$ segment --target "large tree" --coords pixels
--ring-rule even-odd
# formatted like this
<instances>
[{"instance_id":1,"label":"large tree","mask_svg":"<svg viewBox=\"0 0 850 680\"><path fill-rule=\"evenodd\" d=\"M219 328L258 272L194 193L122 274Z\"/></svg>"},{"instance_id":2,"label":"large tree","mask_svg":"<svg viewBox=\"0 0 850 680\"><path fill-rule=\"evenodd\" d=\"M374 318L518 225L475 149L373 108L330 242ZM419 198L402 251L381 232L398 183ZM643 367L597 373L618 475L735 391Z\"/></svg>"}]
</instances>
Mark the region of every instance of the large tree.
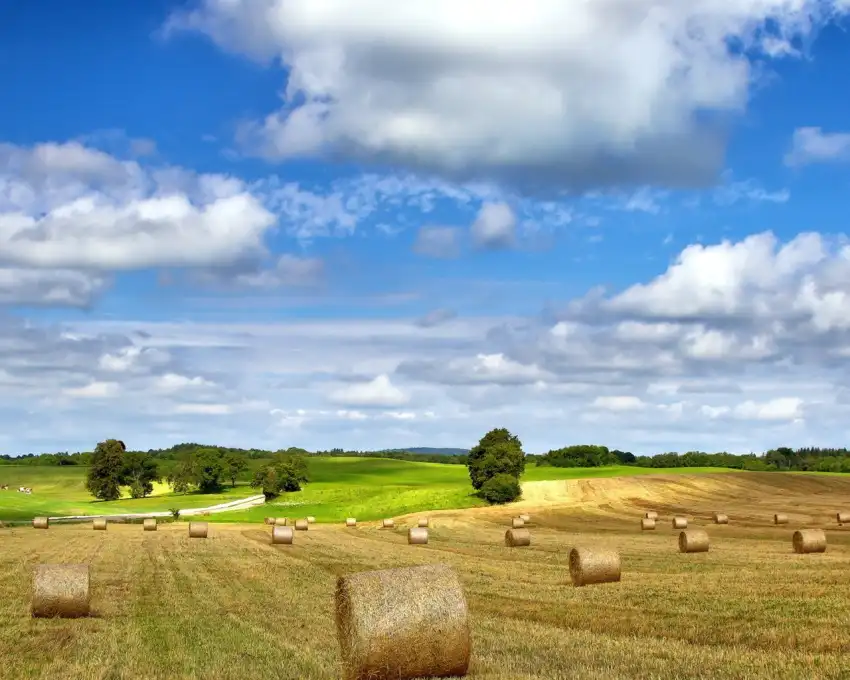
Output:
<instances>
[{"instance_id":1,"label":"large tree","mask_svg":"<svg viewBox=\"0 0 850 680\"><path fill-rule=\"evenodd\" d=\"M496 428L484 435L476 446L471 449L467 457L467 464L473 488L477 490L481 489L485 482L499 474L508 474L519 480L525 468L525 457L520 439L504 428Z\"/></svg>"},{"instance_id":2,"label":"large tree","mask_svg":"<svg viewBox=\"0 0 850 680\"><path fill-rule=\"evenodd\" d=\"M153 492L153 483L161 480L156 459L149 453L143 452L129 452L124 454L124 465L122 475L122 483L130 486L130 493L133 498L142 498Z\"/></svg>"},{"instance_id":3,"label":"large tree","mask_svg":"<svg viewBox=\"0 0 850 680\"><path fill-rule=\"evenodd\" d=\"M247 468L247 462L244 455L234 452L228 452L224 458L224 466L227 476L231 481L232 488L236 486L236 480L240 472L241 472Z\"/></svg>"},{"instance_id":4,"label":"large tree","mask_svg":"<svg viewBox=\"0 0 850 680\"><path fill-rule=\"evenodd\" d=\"M309 481L305 457L298 455L278 455L275 459L257 470L252 481L251 486L255 488L261 488L267 499L275 498L284 492L292 492L301 490L301 485Z\"/></svg>"},{"instance_id":5,"label":"large tree","mask_svg":"<svg viewBox=\"0 0 850 680\"><path fill-rule=\"evenodd\" d=\"M103 442L98 443L92 456L85 487L97 498L106 501L119 499L121 494L120 488L124 480L124 464L125 448L122 441L109 439Z\"/></svg>"}]
</instances>

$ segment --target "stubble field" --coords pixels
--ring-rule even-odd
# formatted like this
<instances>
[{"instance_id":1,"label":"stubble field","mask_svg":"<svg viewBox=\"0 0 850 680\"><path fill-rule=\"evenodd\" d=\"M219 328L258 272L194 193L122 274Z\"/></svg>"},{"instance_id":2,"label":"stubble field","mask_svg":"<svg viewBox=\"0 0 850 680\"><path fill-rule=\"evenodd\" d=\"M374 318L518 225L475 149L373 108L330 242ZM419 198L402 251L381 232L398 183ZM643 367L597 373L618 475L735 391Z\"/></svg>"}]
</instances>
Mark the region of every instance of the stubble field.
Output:
<instances>
[{"instance_id":1,"label":"stubble field","mask_svg":"<svg viewBox=\"0 0 850 680\"><path fill-rule=\"evenodd\" d=\"M745 473L530 482L525 485L525 500L515 506L426 513L432 521L428 546L407 546L406 530L421 514L397 518L395 530L380 529L374 522L351 528L320 523L297 535L293 546L270 546L270 528L259 524L212 524L208 540L188 539L187 523L164 525L146 534L139 525L110 525L107 532L94 532L89 525L0 529L0 678L234 678L338 679L339 656L333 619L333 597L336 575L367 569L440 562L454 566L465 588L472 620L473 652L470 677L491 680L743 678L850 678L850 528L837 526L833 513L850 505L850 480L838 477ZM32 565L45 562L85 562L91 564L93 617L76 620L30 618L29 576ZM623 567L621 583L572 588L566 560L573 545L619 549ZM685 513L693 526L706 526L712 541L708 554L679 554L670 516ZM803 526L826 528L830 547L825 554L795 555L790 548L792 531ZM509 518L521 511L533 514L531 547L510 549L502 542ZM650 507L661 512L658 530L640 533L637 519ZM731 525L711 526L709 518L714 510L729 512ZM770 525L773 512L788 512L790 524L779 528Z\"/></svg>"}]
</instances>

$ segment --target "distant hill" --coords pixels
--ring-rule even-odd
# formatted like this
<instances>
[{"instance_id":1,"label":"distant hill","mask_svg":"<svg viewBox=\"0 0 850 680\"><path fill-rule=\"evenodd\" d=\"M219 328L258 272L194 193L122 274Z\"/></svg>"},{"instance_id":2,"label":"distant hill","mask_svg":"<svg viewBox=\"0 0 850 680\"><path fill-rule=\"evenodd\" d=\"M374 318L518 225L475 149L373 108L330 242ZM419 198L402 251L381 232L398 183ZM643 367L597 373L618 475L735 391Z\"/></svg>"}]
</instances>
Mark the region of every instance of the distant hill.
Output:
<instances>
[{"instance_id":1,"label":"distant hill","mask_svg":"<svg viewBox=\"0 0 850 680\"><path fill-rule=\"evenodd\" d=\"M469 449L457 448L446 448L424 447L410 447L402 449L402 450L414 453L421 454L444 455L464 455L469 453Z\"/></svg>"}]
</instances>

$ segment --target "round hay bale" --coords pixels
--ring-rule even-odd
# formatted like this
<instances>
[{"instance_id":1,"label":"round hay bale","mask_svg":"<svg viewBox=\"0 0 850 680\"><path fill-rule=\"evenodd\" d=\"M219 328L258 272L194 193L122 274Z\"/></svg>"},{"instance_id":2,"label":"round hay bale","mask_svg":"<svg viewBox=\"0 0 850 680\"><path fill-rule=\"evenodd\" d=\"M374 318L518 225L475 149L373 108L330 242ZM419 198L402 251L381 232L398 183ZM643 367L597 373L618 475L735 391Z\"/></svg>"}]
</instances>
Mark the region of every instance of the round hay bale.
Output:
<instances>
[{"instance_id":1,"label":"round hay bale","mask_svg":"<svg viewBox=\"0 0 850 680\"><path fill-rule=\"evenodd\" d=\"M72 618L88 616L90 611L90 570L88 564L44 564L35 566L33 571L31 611L33 617L57 617Z\"/></svg>"},{"instance_id":2,"label":"round hay bale","mask_svg":"<svg viewBox=\"0 0 850 680\"><path fill-rule=\"evenodd\" d=\"M394 528L394 520L392 519L384 519L382 522L382 527L385 528Z\"/></svg>"},{"instance_id":3,"label":"round hay bale","mask_svg":"<svg viewBox=\"0 0 850 680\"><path fill-rule=\"evenodd\" d=\"M527 529L521 528L513 528L506 531L505 536L505 545L509 547L518 547L529 546L531 541L530 533Z\"/></svg>"},{"instance_id":4,"label":"round hay bale","mask_svg":"<svg viewBox=\"0 0 850 680\"><path fill-rule=\"evenodd\" d=\"M701 529L692 529L680 532L678 540L679 550L682 553L708 552L709 548L709 537L706 531Z\"/></svg>"},{"instance_id":5,"label":"round hay bale","mask_svg":"<svg viewBox=\"0 0 850 680\"><path fill-rule=\"evenodd\" d=\"M288 522L288 519L284 517L283 518L279 517L279 518L274 519L274 524L278 526L287 526Z\"/></svg>"},{"instance_id":6,"label":"round hay bale","mask_svg":"<svg viewBox=\"0 0 850 680\"><path fill-rule=\"evenodd\" d=\"M515 529L524 527L525 523L521 518L517 517L511 519L511 527Z\"/></svg>"},{"instance_id":7,"label":"round hay bale","mask_svg":"<svg viewBox=\"0 0 850 680\"><path fill-rule=\"evenodd\" d=\"M408 544L415 545L423 545L428 543L428 529L420 527L413 527L408 529Z\"/></svg>"},{"instance_id":8,"label":"round hay bale","mask_svg":"<svg viewBox=\"0 0 850 680\"><path fill-rule=\"evenodd\" d=\"M643 531L650 530L654 530L656 527L656 519L645 518L641 520L641 528Z\"/></svg>"},{"instance_id":9,"label":"round hay bale","mask_svg":"<svg viewBox=\"0 0 850 680\"><path fill-rule=\"evenodd\" d=\"M145 518L143 524L143 531L157 531L157 520L154 518Z\"/></svg>"},{"instance_id":10,"label":"round hay bale","mask_svg":"<svg viewBox=\"0 0 850 680\"><path fill-rule=\"evenodd\" d=\"M355 518L347 518L345 523L347 528L348 527L355 527L357 522Z\"/></svg>"},{"instance_id":11,"label":"round hay bale","mask_svg":"<svg viewBox=\"0 0 850 680\"><path fill-rule=\"evenodd\" d=\"M342 680L407 680L423 677L463 676L467 674L470 660L471 642L468 606L459 579L452 569L442 563L357 573L338 577L335 598L335 619L343 666Z\"/></svg>"},{"instance_id":12,"label":"round hay bale","mask_svg":"<svg viewBox=\"0 0 850 680\"><path fill-rule=\"evenodd\" d=\"M189 527L189 534L190 538L207 538L208 534L208 522L190 522Z\"/></svg>"},{"instance_id":13,"label":"round hay bale","mask_svg":"<svg viewBox=\"0 0 850 680\"><path fill-rule=\"evenodd\" d=\"M719 525L724 524L728 524L729 520L728 515L722 513L718 513L714 512L713 517L714 523Z\"/></svg>"},{"instance_id":14,"label":"round hay bale","mask_svg":"<svg viewBox=\"0 0 850 680\"><path fill-rule=\"evenodd\" d=\"M305 519L297 519L295 522L295 531L308 531L309 522Z\"/></svg>"},{"instance_id":15,"label":"round hay bale","mask_svg":"<svg viewBox=\"0 0 850 680\"><path fill-rule=\"evenodd\" d=\"M202 516L209 516L210 514L210 512L208 511L204 511L200 514L202 514Z\"/></svg>"},{"instance_id":16,"label":"round hay bale","mask_svg":"<svg viewBox=\"0 0 850 680\"><path fill-rule=\"evenodd\" d=\"M517 516L522 520L524 524L527 524L531 522L531 520L530 515L526 514L521 514Z\"/></svg>"},{"instance_id":17,"label":"round hay bale","mask_svg":"<svg viewBox=\"0 0 850 680\"><path fill-rule=\"evenodd\" d=\"M427 518L420 518L418 521L418 527L423 528L427 528L429 525L429 519Z\"/></svg>"},{"instance_id":18,"label":"round hay bale","mask_svg":"<svg viewBox=\"0 0 850 680\"><path fill-rule=\"evenodd\" d=\"M47 529L49 526L49 521L47 517L35 517L32 522L33 528L42 529Z\"/></svg>"},{"instance_id":19,"label":"round hay bale","mask_svg":"<svg viewBox=\"0 0 850 680\"><path fill-rule=\"evenodd\" d=\"M267 525L274 525L275 523L275 518L271 517L265 517L263 522Z\"/></svg>"},{"instance_id":20,"label":"round hay bale","mask_svg":"<svg viewBox=\"0 0 850 680\"><path fill-rule=\"evenodd\" d=\"M837 512L836 517L838 524L846 524L850 523L850 512Z\"/></svg>"},{"instance_id":21,"label":"round hay bale","mask_svg":"<svg viewBox=\"0 0 850 680\"><path fill-rule=\"evenodd\" d=\"M314 516L308 516L306 519L309 524L315 523L315 521L316 521Z\"/></svg>"},{"instance_id":22,"label":"round hay bale","mask_svg":"<svg viewBox=\"0 0 850 680\"><path fill-rule=\"evenodd\" d=\"M604 549L594 549L574 548L570 551L569 560L570 575L574 586L580 586L603 583L617 582L621 581L621 563L619 554L616 550Z\"/></svg>"},{"instance_id":23,"label":"round hay bale","mask_svg":"<svg viewBox=\"0 0 850 680\"><path fill-rule=\"evenodd\" d=\"M820 529L805 529L795 531L793 535L792 542L794 552L799 554L818 553L822 553L826 551L827 545L827 539L824 531Z\"/></svg>"},{"instance_id":24,"label":"round hay bale","mask_svg":"<svg viewBox=\"0 0 850 680\"><path fill-rule=\"evenodd\" d=\"M647 511L645 514L644 518L646 519L657 520L659 516L657 511Z\"/></svg>"},{"instance_id":25,"label":"round hay bale","mask_svg":"<svg viewBox=\"0 0 850 680\"><path fill-rule=\"evenodd\" d=\"M289 545L293 544L294 534L293 528L289 526L279 526L277 525L273 527L272 534L272 544L280 544Z\"/></svg>"},{"instance_id":26,"label":"round hay bale","mask_svg":"<svg viewBox=\"0 0 850 680\"><path fill-rule=\"evenodd\" d=\"M787 515L782 513L778 513L774 515L774 524L778 525L783 524L787 524L789 520Z\"/></svg>"},{"instance_id":27,"label":"round hay bale","mask_svg":"<svg viewBox=\"0 0 850 680\"><path fill-rule=\"evenodd\" d=\"M672 527L675 529L685 529L688 525L688 520L684 517L678 516L673 518L672 523Z\"/></svg>"},{"instance_id":28,"label":"round hay bale","mask_svg":"<svg viewBox=\"0 0 850 680\"><path fill-rule=\"evenodd\" d=\"M93 529L96 530L103 530L103 531L107 530L107 520L104 518L95 518L93 521Z\"/></svg>"}]
</instances>

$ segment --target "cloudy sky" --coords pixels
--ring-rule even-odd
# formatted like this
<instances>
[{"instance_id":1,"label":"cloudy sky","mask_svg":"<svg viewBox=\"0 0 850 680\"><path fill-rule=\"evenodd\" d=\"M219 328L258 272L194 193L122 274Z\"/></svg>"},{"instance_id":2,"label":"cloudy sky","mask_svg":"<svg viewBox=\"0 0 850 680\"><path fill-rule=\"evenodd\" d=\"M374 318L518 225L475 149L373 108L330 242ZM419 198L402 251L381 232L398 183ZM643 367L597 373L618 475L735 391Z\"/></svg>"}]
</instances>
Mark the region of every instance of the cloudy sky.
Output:
<instances>
[{"instance_id":1,"label":"cloudy sky","mask_svg":"<svg viewBox=\"0 0 850 680\"><path fill-rule=\"evenodd\" d=\"M850 104L845 85L850 62L850 0L405 0L148 0L141 2L0 2L0 452L88 450L108 436L142 449L189 441L249 447L374 448L413 446L470 446L491 427L508 426L532 453L575 443L598 443L648 454L671 450L758 451L777 446L850 444L850 246Z\"/></svg>"}]
</instances>

